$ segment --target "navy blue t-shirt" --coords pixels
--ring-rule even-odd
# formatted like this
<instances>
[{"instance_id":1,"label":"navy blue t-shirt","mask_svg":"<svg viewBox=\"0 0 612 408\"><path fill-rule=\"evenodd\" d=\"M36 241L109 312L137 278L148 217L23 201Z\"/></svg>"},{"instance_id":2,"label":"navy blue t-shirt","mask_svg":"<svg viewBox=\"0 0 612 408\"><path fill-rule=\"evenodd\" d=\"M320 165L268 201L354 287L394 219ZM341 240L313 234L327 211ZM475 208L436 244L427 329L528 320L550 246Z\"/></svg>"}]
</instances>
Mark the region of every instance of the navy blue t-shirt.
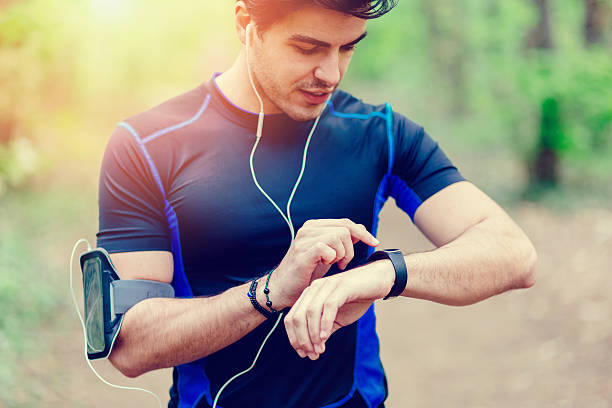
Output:
<instances>
[{"instance_id":1,"label":"navy blue t-shirt","mask_svg":"<svg viewBox=\"0 0 612 408\"><path fill-rule=\"evenodd\" d=\"M111 252L170 250L174 257L174 285L177 296L212 296L261 275L280 263L292 240L286 222L253 183L248 160L256 137L257 115L235 106L221 93L213 78L198 87L119 124L108 143L100 173L98 246ZM348 218L376 234L379 212L389 195L411 218L424 200L449 185L464 179L438 146L419 125L392 111L390 105L369 105L338 89L324 110L309 145L304 173L291 205L291 216L296 232L307 219ZM386 380L380 359L373 306L357 322L336 331L326 343L326 352L317 360L301 359L292 349L282 323L268 341L254 369L231 383L221 394L218 407L378 407L387 396ZM237 342L205 358L175 368L170 407L208 407L225 381L249 366L274 321L267 321ZM260 185L283 210L300 171L305 143L314 121L296 122L284 114L265 115L262 138L254 156L254 169ZM372 249L358 242L349 268L363 263ZM334 265L329 274L340 272Z\"/></svg>"}]
</instances>

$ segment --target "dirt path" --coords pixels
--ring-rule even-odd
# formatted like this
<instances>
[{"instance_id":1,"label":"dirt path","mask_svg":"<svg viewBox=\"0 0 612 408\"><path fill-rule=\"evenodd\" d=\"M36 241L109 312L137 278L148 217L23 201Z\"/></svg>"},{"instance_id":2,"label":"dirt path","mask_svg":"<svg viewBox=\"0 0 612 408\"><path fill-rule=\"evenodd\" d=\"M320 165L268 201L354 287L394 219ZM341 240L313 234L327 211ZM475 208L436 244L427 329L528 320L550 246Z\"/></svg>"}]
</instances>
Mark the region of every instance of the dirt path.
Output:
<instances>
[{"instance_id":1,"label":"dirt path","mask_svg":"<svg viewBox=\"0 0 612 408\"><path fill-rule=\"evenodd\" d=\"M387 406L392 408L461 407L509 407L535 408L584 407L597 408L612 407L612 281L610 277L612 262L612 210L583 210L576 214L561 214L525 204L512 213L533 240L539 253L538 283L530 290L510 292L469 307L455 308L412 299L378 303L378 326L382 347L382 356L389 380L390 394ZM138 392L114 390L99 382L89 370L81 354L81 333L70 310L53 328L43 332L40 340L51 352L45 357L24 363L21 376L35 384L34 391L20 392L21 406L80 407L155 407L152 397ZM389 204L382 213L380 232L382 246L399 246L407 253L431 247L420 237L408 218ZM170 370L155 371L135 380L129 380L117 375L107 362L95 363L104 377L119 384L141 386L157 392L166 402L170 383Z\"/></svg>"}]
</instances>

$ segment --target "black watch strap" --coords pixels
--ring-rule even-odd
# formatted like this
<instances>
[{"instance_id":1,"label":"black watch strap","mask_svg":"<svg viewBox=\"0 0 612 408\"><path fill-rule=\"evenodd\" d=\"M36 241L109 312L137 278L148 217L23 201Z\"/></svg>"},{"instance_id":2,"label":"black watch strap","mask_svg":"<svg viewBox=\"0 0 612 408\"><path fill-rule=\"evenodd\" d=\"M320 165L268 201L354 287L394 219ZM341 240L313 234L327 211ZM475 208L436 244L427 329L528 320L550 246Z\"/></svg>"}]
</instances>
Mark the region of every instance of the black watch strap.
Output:
<instances>
[{"instance_id":1,"label":"black watch strap","mask_svg":"<svg viewBox=\"0 0 612 408\"><path fill-rule=\"evenodd\" d=\"M368 262L384 259L388 259L391 261L395 271L395 281L389 293L384 298L384 300L401 295L405 288L407 283L407 269L403 254L399 249L387 249L377 251L370 255Z\"/></svg>"}]
</instances>

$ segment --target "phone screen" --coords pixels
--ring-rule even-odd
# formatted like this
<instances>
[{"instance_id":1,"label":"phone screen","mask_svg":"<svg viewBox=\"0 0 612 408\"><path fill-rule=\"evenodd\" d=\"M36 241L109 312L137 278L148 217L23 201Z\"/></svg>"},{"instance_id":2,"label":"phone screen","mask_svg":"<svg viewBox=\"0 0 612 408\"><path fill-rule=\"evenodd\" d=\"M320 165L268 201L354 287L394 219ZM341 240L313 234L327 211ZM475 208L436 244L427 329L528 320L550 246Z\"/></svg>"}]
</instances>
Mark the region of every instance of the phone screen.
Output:
<instances>
[{"instance_id":1,"label":"phone screen","mask_svg":"<svg viewBox=\"0 0 612 408\"><path fill-rule=\"evenodd\" d=\"M99 258L91 258L84 261L83 276L83 282L85 301L85 325L86 329L88 353L95 353L104 351L105 347L104 325L103 314L103 306L101 262Z\"/></svg>"}]
</instances>

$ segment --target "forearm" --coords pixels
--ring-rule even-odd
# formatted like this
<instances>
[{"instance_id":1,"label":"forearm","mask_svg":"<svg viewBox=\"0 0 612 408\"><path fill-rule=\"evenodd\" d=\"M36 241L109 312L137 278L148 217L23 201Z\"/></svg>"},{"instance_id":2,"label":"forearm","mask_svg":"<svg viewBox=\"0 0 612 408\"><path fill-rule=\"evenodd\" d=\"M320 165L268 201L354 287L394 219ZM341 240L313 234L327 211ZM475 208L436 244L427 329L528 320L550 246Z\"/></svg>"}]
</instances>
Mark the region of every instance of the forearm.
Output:
<instances>
[{"instance_id":1,"label":"forearm","mask_svg":"<svg viewBox=\"0 0 612 408\"><path fill-rule=\"evenodd\" d=\"M511 289L531 287L535 282L535 267L537 256L532 244L523 232L498 205L470 183L463 182L454 184L440 191L423 203L414 217L415 224L438 248L428 252L411 254L404 257L407 268L407 283L402 296L425 299L448 305L468 305ZM290 342L298 354L315 359L325 351L325 343L334 331L356 321L376 299L384 298L390 291L396 278L392 262L386 258L347 271L313 281L297 300L284 320Z\"/></svg>"},{"instance_id":2,"label":"forearm","mask_svg":"<svg viewBox=\"0 0 612 408\"><path fill-rule=\"evenodd\" d=\"M247 334L264 321L264 317L254 309L246 295L250 283L229 289L218 296L204 298L182 299L149 299L139 303L126 313L121 330L110 358L111 363L126 376L133 377L152 370L180 365L209 355L235 342ZM261 305L263 294L258 291L258 297Z\"/></svg>"},{"instance_id":3,"label":"forearm","mask_svg":"<svg viewBox=\"0 0 612 408\"><path fill-rule=\"evenodd\" d=\"M532 244L520 229L494 217L490 217L473 226L453 241L430 252L410 254L405 257L408 273L407 284L402 296L424 299L449 305L469 305L508 290L529 287L535 283L535 265L537 257Z\"/></svg>"},{"instance_id":4,"label":"forearm","mask_svg":"<svg viewBox=\"0 0 612 408\"><path fill-rule=\"evenodd\" d=\"M488 217L474 225L450 242L430 252L410 254L404 257L407 268L407 284L401 296L425 299L448 305L468 305L511 289L528 287L534 284L535 251L529 240L516 225L504 218ZM290 343L301 357L307 355L313 360L325 351L324 344L334 331L357 320L367 309L372 302L386 296L394 285L395 273L392 261L385 259L372 262L348 271L314 281L297 301L285 319L285 324Z\"/></svg>"},{"instance_id":5,"label":"forearm","mask_svg":"<svg viewBox=\"0 0 612 408\"><path fill-rule=\"evenodd\" d=\"M151 370L183 364L209 355L237 341L266 320L253 306L247 296L250 283L230 289L214 297L190 299L148 299L136 305L126 313L122 327L110 359L113 365L127 376L134 377ZM373 247L380 243L363 226L348 219L307 220L298 231L287 253L266 284L264 278L260 278L257 293L257 299L260 305L265 305L267 300L262 287L269 283L270 299L275 309L280 310L291 306L311 281L325 275L331 265L336 262L344 268L353 258L353 244L359 240ZM125 279L140 279L145 278L168 282L172 277L172 254L168 252L143 252L137 253L116 253L111 256L121 277ZM165 262L166 267L160 268L160 264Z\"/></svg>"}]
</instances>

